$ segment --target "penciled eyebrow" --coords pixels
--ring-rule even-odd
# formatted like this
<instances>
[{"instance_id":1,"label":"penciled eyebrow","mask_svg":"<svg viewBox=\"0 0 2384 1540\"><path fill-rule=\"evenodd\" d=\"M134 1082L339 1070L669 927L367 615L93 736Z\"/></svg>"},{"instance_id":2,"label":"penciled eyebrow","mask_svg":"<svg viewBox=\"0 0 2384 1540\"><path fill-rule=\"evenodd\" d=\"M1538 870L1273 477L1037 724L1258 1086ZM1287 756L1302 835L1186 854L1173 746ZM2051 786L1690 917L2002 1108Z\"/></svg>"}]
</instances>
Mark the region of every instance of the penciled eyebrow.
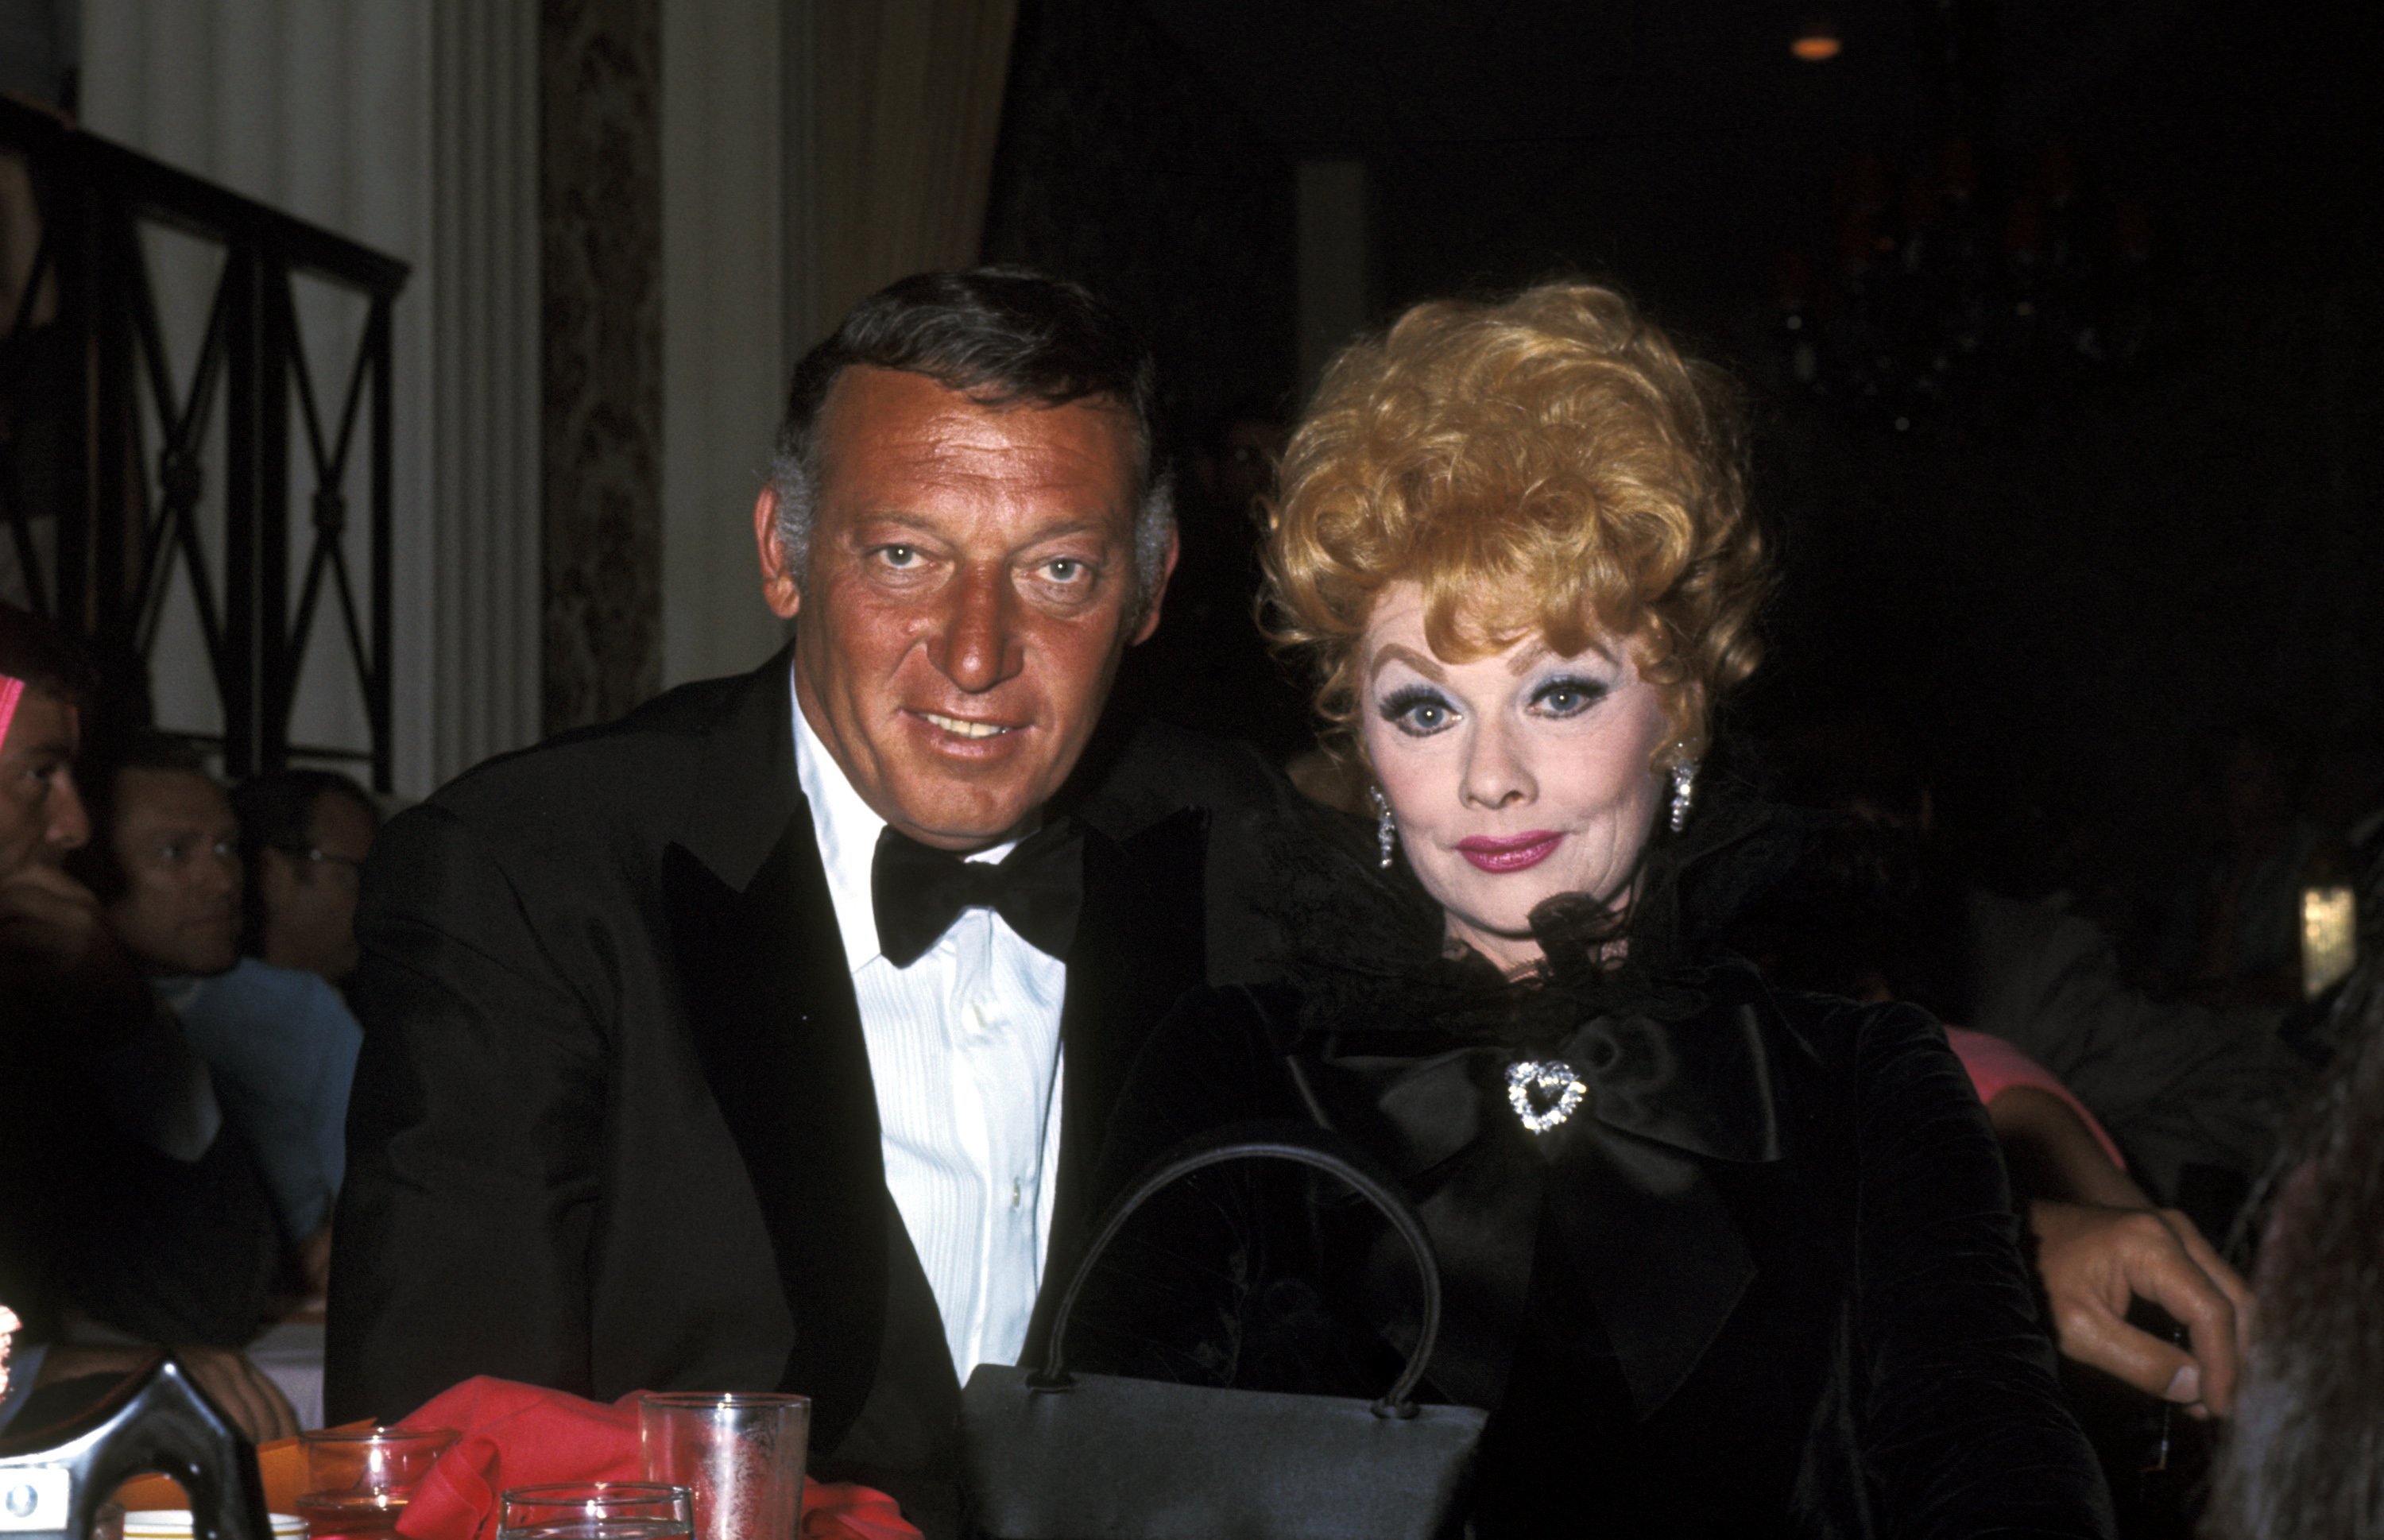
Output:
<instances>
[{"instance_id":1,"label":"penciled eyebrow","mask_svg":"<svg viewBox=\"0 0 2384 1540\"><path fill-rule=\"evenodd\" d=\"M1370 683L1388 663L1395 661L1404 662L1429 679L1436 683L1446 683L1446 672L1436 661L1403 644L1386 643L1377 650L1369 671Z\"/></svg>"},{"instance_id":2,"label":"penciled eyebrow","mask_svg":"<svg viewBox=\"0 0 2384 1540\"><path fill-rule=\"evenodd\" d=\"M1519 677L1553 654L1544 639L1533 646L1518 652L1509 665L1511 674ZM1614 654L1601 640L1591 639L1583 652L1569 655L1572 657L1594 654L1610 665L1617 662Z\"/></svg>"}]
</instances>

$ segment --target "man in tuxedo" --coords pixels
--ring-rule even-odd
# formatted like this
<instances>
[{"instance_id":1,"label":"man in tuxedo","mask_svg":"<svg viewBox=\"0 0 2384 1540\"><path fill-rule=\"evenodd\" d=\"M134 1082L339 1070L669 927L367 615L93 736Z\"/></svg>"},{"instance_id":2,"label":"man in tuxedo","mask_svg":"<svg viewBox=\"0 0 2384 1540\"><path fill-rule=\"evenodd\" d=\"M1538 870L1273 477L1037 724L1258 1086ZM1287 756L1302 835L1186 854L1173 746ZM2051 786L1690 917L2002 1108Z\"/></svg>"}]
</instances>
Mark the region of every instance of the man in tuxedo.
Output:
<instances>
[{"instance_id":1,"label":"man in tuxedo","mask_svg":"<svg viewBox=\"0 0 2384 1540\"><path fill-rule=\"evenodd\" d=\"M764 594L795 642L751 675L677 689L621 720L484 764L387 826L366 869L354 997L366 1035L352 1103L329 1313L329 1415L397 1417L468 1374L490 1373L607 1399L637 1388L786 1389L812 1396L814 1467L888 1485L932 1534L950 1525L950 1440L959 1384L978 1362L1017 1362L1043 1327L1044 1281L1065 1282L1111 1099L1144 1032L1211 960L1248 947L1205 932L1203 890L1223 891L1226 850L1249 845L1275 786L1259 764L1187 736L1095 729L1122 652L1154 629L1176 541L1155 434L1152 360L1108 307L1076 286L1010 269L906 279L866 301L796 368L772 481L753 509Z\"/></svg>"}]
</instances>

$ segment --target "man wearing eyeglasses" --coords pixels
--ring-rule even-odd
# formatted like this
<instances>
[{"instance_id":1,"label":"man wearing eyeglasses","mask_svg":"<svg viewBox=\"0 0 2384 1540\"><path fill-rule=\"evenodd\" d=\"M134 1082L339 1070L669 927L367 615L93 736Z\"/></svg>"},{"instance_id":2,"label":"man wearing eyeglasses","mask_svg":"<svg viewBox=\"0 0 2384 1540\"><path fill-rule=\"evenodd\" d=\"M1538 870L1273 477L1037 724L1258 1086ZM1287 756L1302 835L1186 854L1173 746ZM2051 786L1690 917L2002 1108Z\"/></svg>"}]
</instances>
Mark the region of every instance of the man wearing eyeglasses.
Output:
<instances>
[{"instance_id":1,"label":"man wearing eyeglasses","mask_svg":"<svg viewBox=\"0 0 2384 1540\"><path fill-rule=\"evenodd\" d=\"M341 987L361 960L354 930L360 869L379 832L379 811L367 793L349 776L320 769L289 769L253 776L236 789L231 800L239 818L246 877L243 952L276 967L311 973Z\"/></svg>"}]
</instances>

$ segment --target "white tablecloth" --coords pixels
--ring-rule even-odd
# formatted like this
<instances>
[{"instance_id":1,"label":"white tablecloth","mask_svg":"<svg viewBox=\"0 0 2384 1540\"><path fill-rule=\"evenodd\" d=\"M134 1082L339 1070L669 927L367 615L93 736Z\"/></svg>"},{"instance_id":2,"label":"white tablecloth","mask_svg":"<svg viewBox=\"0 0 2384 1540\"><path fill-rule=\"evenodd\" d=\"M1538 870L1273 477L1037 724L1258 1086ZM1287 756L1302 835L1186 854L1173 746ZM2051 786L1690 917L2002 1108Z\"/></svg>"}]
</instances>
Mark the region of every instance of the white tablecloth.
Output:
<instances>
[{"instance_id":1,"label":"white tablecloth","mask_svg":"<svg viewBox=\"0 0 2384 1540\"><path fill-rule=\"evenodd\" d=\"M279 1388L292 1404L301 1428L311 1429L324 1426L323 1406L325 1329L320 1321L279 1323L267 1328L246 1350L257 1366Z\"/></svg>"}]
</instances>

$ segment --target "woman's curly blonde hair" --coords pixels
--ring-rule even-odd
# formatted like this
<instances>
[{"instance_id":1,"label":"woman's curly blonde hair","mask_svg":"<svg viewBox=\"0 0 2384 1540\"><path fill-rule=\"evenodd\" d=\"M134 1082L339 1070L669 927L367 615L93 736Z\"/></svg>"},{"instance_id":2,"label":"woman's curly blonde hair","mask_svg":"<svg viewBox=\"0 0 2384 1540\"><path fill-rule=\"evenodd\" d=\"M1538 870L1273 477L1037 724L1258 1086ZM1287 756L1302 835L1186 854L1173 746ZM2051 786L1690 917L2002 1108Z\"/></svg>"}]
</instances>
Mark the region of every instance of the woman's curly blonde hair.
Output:
<instances>
[{"instance_id":1,"label":"woman's curly blonde hair","mask_svg":"<svg viewBox=\"0 0 2384 1540\"><path fill-rule=\"evenodd\" d=\"M1273 637L1312 652L1320 714L1345 736L1358 714L1358 643L1378 593L1401 579L1423 585L1426 636L1436 654L1464 662L1537 634L1560 654L1577 653L1603 636L1630 640L1643 677L1660 687L1677 735L1658 762L1703 754L1712 703L1753 671L1761 652L1753 622L1769 583L1762 538L1747 505L1745 452L1735 387L1720 370L1686 357L1621 294L1583 282L1534 286L1500 304L1434 301L1409 309L1383 338L1357 343L1336 357L1286 452L1265 556Z\"/></svg>"}]
</instances>

